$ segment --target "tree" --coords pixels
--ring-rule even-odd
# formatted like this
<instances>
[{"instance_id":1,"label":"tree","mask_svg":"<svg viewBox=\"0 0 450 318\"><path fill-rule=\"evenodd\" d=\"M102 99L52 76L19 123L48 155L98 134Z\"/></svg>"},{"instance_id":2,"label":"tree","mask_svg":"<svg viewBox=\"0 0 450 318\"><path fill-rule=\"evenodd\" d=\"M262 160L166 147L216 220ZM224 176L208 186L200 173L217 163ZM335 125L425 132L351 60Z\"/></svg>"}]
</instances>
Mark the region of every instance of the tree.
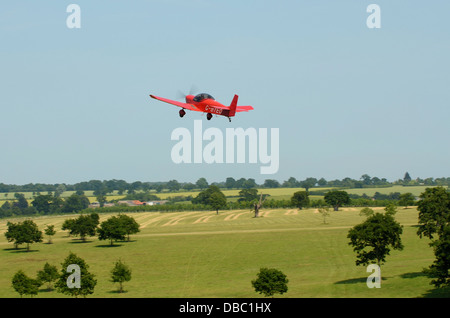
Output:
<instances>
[{"instance_id":1,"label":"tree","mask_svg":"<svg viewBox=\"0 0 450 318\"><path fill-rule=\"evenodd\" d=\"M376 264L380 266L384 262L387 255L389 255L391 247L397 250L402 250L403 246L401 241L402 227L390 214L375 213L375 214L369 217L362 223L357 225L350 230L347 236L350 240L349 245L353 246L353 250L357 253L356 265L367 265L376 261Z\"/></svg>"},{"instance_id":2,"label":"tree","mask_svg":"<svg viewBox=\"0 0 450 318\"><path fill-rule=\"evenodd\" d=\"M216 214L218 214L220 209L226 206L227 201L225 195L220 191L218 192L216 192L212 193L209 199L209 204L215 211L216 209Z\"/></svg>"},{"instance_id":3,"label":"tree","mask_svg":"<svg viewBox=\"0 0 450 318\"><path fill-rule=\"evenodd\" d=\"M281 294L286 293L288 289L287 285L288 281L287 276L279 270L272 268L261 268L259 273L257 274L257 278L251 282L253 287L255 291L267 297L272 296L276 294Z\"/></svg>"},{"instance_id":4,"label":"tree","mask_svg":"<svg viewBox=\"0 0 450 318\"><path fill-rule=\"evenodd\" d=\"M38 281L29 277L21 270L20 270L13 276L12 281L12 285L16 292L18 292L22 298L23 295L37 295L40 284Z\"/></svg>"},{"instance_id":5,"label":"tree","mask_svg":"<svg viewBox=\"0 0 450 318\"><path fill-rule=\"evenodd\" d=\"M72 234L72 230L74 227L75 222L76 224L76 220L74 219L66 219L63 223L61 229L61 230L66 231L66 230L69 231L69 236L73 235Z\"/></svg>"},{"instance_id":6,"label":"tree","mask_svg":"<svg viewBox=\"0 0 450 318\"><path fill-rule=\"evenodd\" d=\"M162 184L158 184L155 188L156 192L159 193L163 191L164 189L164 184L160 183Z\"/></svg>"},{"instance_id":7,"label":"tree","mask_svg":"<svg viewBox=\"0 0 450 318\"><path fill-rule=\"evenodd\" d=\"M192 203L197 204L202 204L211 206L214 210L216 210L218 215L218 210L226 205L226 198L225 196L220 189L220 188L214 185L211 185L205 190L199 193L196 197L192 199Z\"/></svg>"},{"instance_id":8,"label":"tree","mask_svg":"<svg viewBox=\"0 0 450 318\"><path fill-rule=\"evenodd\" d=\"M178 191L181 187L181 186L177 180L169 180L171 181L167 182L167 187L171 192L174 191Z\"/></svg>"},{"instance_id":9,"label":"tree","mask_svg":"<svg viewBox=\"0 0 450 318\"><path fill-rule=\"evenodd\" d=\"M285 187L293 188L297 186L298 185L298 181L294 177L290 177L288 180L284 181L282 186Z\"/></svg>"},{"instance_id":10,"label":"tree","mask_svg":"<svg viewBox=\"0 0 450 318\"><path fill-rule=\"evenodd\" d=\"M250 178L246 180L242 183L242 188L246 189L255 188L257 187L256 181L252 178Z\"/></svg>"},{"instance_id":11,"label":"tree","mask_svg":"<svg viewBox=\"0 0 450 318\"><path fill-rule=\"evenodd\" d=\"M450 286L450 193L444 188L440 186L433 188L427 188L419 197L418 207L419 213L419 228L417 233L420 237L425 236L430 238L431 242L429 245L433 248L435 256L435 260L429 268L424 270L425 273L434 279L430 282L437 287Z\"/></svg>"},{"instance_id":12,"label":"tree","mask_svg":"<svg viewBox=\"0 0 450 318\"><path fill-rule=\"evenodd\" d=\"M371 183L371 177L367 174L365 174L361 176L361 179L364 185L370 185Z\"/></svg>"},{"instance_id":13,"label":"tree","mask_svg":"<svg viewBox=\"0 0 450 318\"><path fill-rule=\"evenodd\" d=\"M405 209L409 206L414 205L415 201L415 196L411 193L407 192L409 193L404 193L400 195L400 198L398 204L405 207Z\"/></svg>"},{"instance_id":14,"label":"tree","mask_svg":"<svg viewBox=\"0 0 450 318\"><path fill-rule=\"evenodd\" d=\"M66 190L66 186L64 184L61 184L57 185L57 186L55 190L54 196L56 197L60 197Z\"/></svg>"},{"instance_id":15,"label":"tree","mask_svg":"<svg viewBox=\"0 0 450 318\"><path fill-rule=\"evenodd\" d=\"M118 281L119 285L119 292L122 293L123 291L123 283L131 280L131 269L125 264L120 260L116 262L114 267L111 272L111 276L112 282L117 283Z\"/></svg>"},{"instance_id":16,"label":"tree","mask_svg":"<svg viewBox=\"0 0 450 318\"><path fill-rule=\"evenodd\" d=\"M278 188L280 187L280 183L276 180L272 179L266 179L263 185L266 188Z\"/></svg>"},{"instance_id":17,"label":"tree","mask_svg":"<svg viewBox=\"0 0 450 318\"><path fill-rule=\"evenodd\" d=\"M318 179L309 177L299 183L300 187L303 187L307 191L311 188L315 186L317 184L317 180Z\"/></svg>"},{"instance_id":18,"label":"tree","mask_svg":"<svg viewBox=\"0 0 450 318\"><path fill-rule=\"evenodd\" d=\"M424 192L419 197L420 199L418 203L419 219L419 223L420 225L417 233L420 237L425 236L433 240L437 234L438 238L443 233L445 228L449 226L450 218L450 193L445 188L438 186L440 187L426 188Z\"/></svg>"},{"instance_id":19,"label":"tree","mask_svg":"<svg viewBox=\"0 0 450 318\"><path fill-rule=\"evenodd\" d=\"M6 201L1 205L0 210L0 217L8 217L12 216L12 209L11 204L7 201Z\"/></svg>"},{"instance_id":20,"label":"tree","mask_svg":"<svg viewBox=\"0 0 450 318\"><path fill-rule=\"evenodd\" d=\"M65 202L62 198L53 196L50 203L49 212L48 214L54 214L59 213L61 212Z\"/></svg>"},{"instance_id":21,"label":"tree","mask_svg":"<svg viewBox=\"0 0 450 318\"><path fill-rule=\"evenodd\" d=\"M368 217L373 215L374 214L374 210L370 208L366 207L364 207L360 212L360 216L364 215L364 216Z\"/></svg>"},{"instance_id":22,"label":"tree","mask_svg":"<svg viewBox=\"0 0 450 318\"><path fill-rule=\"evenodd\" d=\"M100 207L103 207L106 202L107 202L107 198L106 194L102 193L101 193L96 196L97 202L99 202Z\"/></svg>"},{"instance_id":23,"label":"tree","mask_svg":"<svg viewBox=\"0 0 450 318\"><path fill-rule=\"evenodd\" d=\"M14 196L18 201L13 203L13 205L22 210L22 209L26 209L28 206L28 202L25 198L24 194L20 193L15 193Z\"/></svg>"},{"instance_id":24,"label":"tree","mask_svg":"<svg viewBox=\"0 0 450 318\"><path fill-rule=\"evenodd\" d=\"M47 283L47 289L52 291L53 287L53 282L57 280L59 277L57 267L49 264L47 261L44 266L43 270L38 271L37 276L37 280L41 283L39 284Z\"/></svg>"},{"instance_id":25,"label":"tree","mask_svg":"<svg viewBox=\"0 0 450 318\"><path fill-rule=\"evenodd\" d=\"M206 205L209 204L209 199L212 193L221 191L217 186L213 185L212 185L207 188L207 189L200 192L196 197L192 199L192 203L197 204L202 204Z\"/></svg>"},{"instance_id":26,"label":"tree","mask_svg":"<svg viewBox=\"0 0 450 318\"><path fill-rule=\"evenodd\" d=\"M189 183L185 183L182 187L183 189L187 191L191 191L191 190L195 189L195 185L193 183L187 182Z\"/></svg>"},{"instance_id":27,"label":"tree","mask_svg":"<svg viewBox=\"0 0 450 318\"><path fill-rule=\"evenodd\" d=\"M81 195L73 194L67 198L64 203L62 209L63 212L68 213L75 213L87 208L88 208L89 204L89 200L85 195Z\"/></svg>"},{"instance_id":28,"label":"tree","mask_svg":"<svg viewBox=\"0 0 450 318\"><path fill-rule=\"evenodd\" d=\"M71 235L80 236L82 241L86 241L86 236L95 236L97 227L99 223L99 217L97 213L92 213L88 215L81 215L76 219L72 222L69 222L69 230Z\"/></svg>"},{"instance_id":29,"label":"tree","mask_svg":"<svg viewBox=\"0 0 450 318\"><path fill-rule=\"evenodd\" d=\"M241 178L237 180L236 180L235 184L235 188L242 189L243 187L243 185L246 180L245 178Z\"/></svg>"},{"instance_id":30,"label":"tree","mask_svg":"<svg viewBox=\"0 0 450 318\"><path fill-rule=\"evenodd\" d=\"M426 269L424 269L424 273L430 277L434 278L430 283L434 285L439 288L441 287L450 286L450 227L446 226L443 230L438 240L434 240L430 245L433 248L436 259L430 267Z\"/></svg>"},{"instance_id":31,"label":"tree","mask_svg":"<svg viewBox=\"0 0 450 318\"><path fill-rule=\"evenodd\" d=\"M327 204L329 204L334 207L334 211L338 211L338 208L344 204L348 204L350 202L350 198L347 192L339 190L331 190L325 194L324 199Z\"/></svg>"},{"instance_id":32,"label":"tree","mask_svg":"<svg viewBox=\"0 0 450 318\"><path fill-rule=\"evenodd\" d=\"M262 207L263 204L267 197L268 196L264 196L264 200L263 198L263 194L261 193L259 200L254 203L254 216L256 219L259 215L259 211Z\"/></svg>"},{"instance_id":33,"label":"tree","mask_svg":"<svg viewBox=\"0 0 450 318\"><path fill-rule=\"evenodd\" d=\"M330 214L329 209L328 207L320 207L318 210L318 212L322 215L323 219L323 223L326 224L326 216L327 218Z\"/></svg>"},{"instance_id":34,"label":"tree","mask_svg":"<svg viewBox=\"0 0 450 318\"><path fill-rule=\"evenodd\" d=\"M403 181L406 183L408 183L412 180L408 172L406 172L404 176Z\"/></svg>"},{"instance_id":35,"label":"tree","mask_svg":"<svg viewBox=\"0 0 450 318\"><path fill-rule=\"evenodd\" d=\"M5 235L9 242L13 242L17 249L18 245L26 243L27 245L27 253L29 250L30 244L40 242L42 242L42 231L39 231L38 226L31 220L25 220L25 221L14 224L10 222L7 223L8 229Z\"/></svg>"},{"instance_id":36,"label":"tree","mask_svg":"<svg viewBox=\"0 0 450 318\"><path fill-rule=\"evenodd\" d=\"M322 176L322 178L320 178L317 182L318 185L322 187L323 186L327 185L327 183L326 178L325 180Z\"/></svg>"},{"instance_id":37,"label":"tree","mask_svg":"<svg viewBox=\"0 0 450 318\"><path fill-rule=\"evenodd\" d=\"M395 203L391 202L387 204L384 210L385 210L385 214L394 217L397 212L397 205Z\"/></svg>"},{"instance_id":38,"label":"tree","mask_svg":"<svg viewBox=\"0 0 450 318\"><path fill-rule=\"evenodd\" d=\"M202 190L208 187L208 183L206 179L203 177L201 178L200 178L196 181L196 185Z\"/></svg>"},{"instance_id":39,"label":"tree","mask_svg":"<svg viewBox=\"0 0 450 318\"><path fill-rule=\"evenodd\" d=\"M126 230L118 216L113 216L108 219L100 224L100 226L97 231L99 240L110 240L110 245L113 246L113 240L117 241L120 240L124 241L127 233Z\"/></svg>"},{"instance_id":40,"label":"tree","mask_svg":"<svg viewBox=\"0 0 450 318\"><path fill-rule=\"evenodd\" d=\"M56 234L55 227L54 225L47 225L47 226L44 231L45 235L49 236L49 238L48 243L51 244L52 242L52 236Z\"/></svg>"},{"instance_id":41,"label":"tree","mask_svg":"<svg viewBox=\"0 0 450 318\"><path fill-rule=\"evenodd\" d=\"M225 182L225 186L227 189L231 189L235 187L236 181L235 179L231 177L227 177Z\"/></svg>"},{"instance_id":42,"label":"tree","mask_svg":"<svg viewBox=\"0 0 450 318\"><path fill-rule=\"evenodd\" d=\"M238 202L248 202L253 201L258 199L258 190L254 188L250 188L252 189L243 189L239 191L239 197Z\"/></svg>"},{"instance_id":43,"label":"tree","mask_svg":"<svg viewBox=\"0 0 450 318\"><path fill-rule=\"evenodd\" d=\"M309 197L309 193L306 191L299 191L294 193L291 199L291 203L299 209L301 210L304 206L305 207L309 206L310 202Z\"/></svg>"},{"instance_id":44,"label":"tree","mask_svg":"<svg viewBox=\"0 0 450 318\"><path fill-rule=\"evenodd\" d=\"M53 201L53 196L51 195L37 195L31 203L36 209L39 213L48 214L50 213L50 208Z\"/></svg>"},{"instance_id":45,"label":"tree","mask_svg":"<svg viewBox=\"0 0 450 318\"><path fill-rule=\"evenodd\" d=\"M97 283L95 276L88 271L89 267L85 261L72 252L71 251L62 264L62 269L60 273L59 278L55 284L55 286L58 292L71 296L77 297L80 296L86 297L87 295L92 294ZM73 272L66 272L70 265L78 265L80 270L79 275L80 284L80 288L68 286L68 282L69 276L71 276Z\"/></svg>"},{"instance_id":46,"label":"tree","mask_svg":"<svg viewBox=\"0 0 450 318\"><path fill-rule=\"evenodd\" d=\"M124 214L120 214L118 217L124 229L127 236L127 240L130 241L130 234L134 234L140 232L139 225L135 220L133 217L128 216Z\"/></svg>"},{"instance_id":47,"label":"tree","mask_svg":"<svg viewBox=\"0 0 450 318\"><path fill-rule=\"evenodd\" d=\"M8 242L13 242L15 249L18 249L18 245L19 245L16 240L16 238L19 234L18 233L18 224L7 221L7 230L4 234Z\"/></svg>"}]
</instances>

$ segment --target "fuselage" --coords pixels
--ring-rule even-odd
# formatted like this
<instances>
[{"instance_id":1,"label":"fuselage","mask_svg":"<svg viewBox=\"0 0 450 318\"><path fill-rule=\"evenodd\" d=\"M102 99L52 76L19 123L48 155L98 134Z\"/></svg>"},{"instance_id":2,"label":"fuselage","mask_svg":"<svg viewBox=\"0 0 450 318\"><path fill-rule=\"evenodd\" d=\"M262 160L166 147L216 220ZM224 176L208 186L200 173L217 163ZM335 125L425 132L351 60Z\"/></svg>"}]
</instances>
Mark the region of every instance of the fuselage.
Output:
<instances>
[{"instance_id":1,"label":"fuselage","mask_svg":"<svg viewBox=\"0 0 450 318\"><path fill-rule=\"evenodd\" d=\"M217 101L211 96L207 94L199 94L195 96L193 95L188 95L185 97L186 103L194 106L200 110L204 112L212 113L212 114L228 116L229 115L229 111L228 107L224 105Z\"/></svg>"}]
</instances>

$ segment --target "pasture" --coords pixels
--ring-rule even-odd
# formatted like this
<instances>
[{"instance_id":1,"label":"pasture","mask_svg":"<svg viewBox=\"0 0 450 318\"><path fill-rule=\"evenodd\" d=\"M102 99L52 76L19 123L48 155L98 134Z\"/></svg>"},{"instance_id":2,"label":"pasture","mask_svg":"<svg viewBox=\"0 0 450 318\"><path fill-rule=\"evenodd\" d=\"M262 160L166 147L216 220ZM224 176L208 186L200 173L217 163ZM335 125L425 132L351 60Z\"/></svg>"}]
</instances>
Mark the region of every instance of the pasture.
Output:
<instances>
[{"instance_id":1,"label":"pasture","mask_svg":"<svg viewBox=\"0 0 450 318\"><path fill-rule=\"evenodd\" d=\"M107 241L100 241L94 237L83 243L60 229L64 220L73 216L50 216L33 218L42 231L47 224L54 224L58 232L53 238L53 244L47 244L47 237L42 243L32 244L30 253L23 249L15 250L12 243L7 242L4 235L7 219L0 220L0 297L20 297L11 286L11 278L17 270L21 269L29 276L34 277L47 261L61 270L61 264L70 251L85 259L98 282L92 297L160 297L164 298L205 297L245 298L263 297L254 291L250 283L261 267L274 267L285 273L289 280L287 293L279 297L394 297L449 297L448 291L435 290L429 283L430 279L420 272L432 263L434 256L427 239L421 239L416 235L417 213L416 208L400 209L395 218L404 226L402 238L405 247L403 251L391 251L386 263L381 268L382 281L380 289L370 289L365 285L368 274L365 267L355 265L355 254L348 244L347 233L350 228L364 220L359 214L360 208L342 208L337 212L332 212L325 225L320 214L314 209L301 210L287 209L261 210L261 217L255 219L250 211L242 210L220 211L219 216L212 212L176 212L172 213L146 212L131 214L141 226L141 232L131 236L131 242L117 242L112 248ZM110 281L110 270L119 258L132 268L132 280L123 285L127 293L119 294L116 285ZM37 297L67 297L55 291L47 291L43 285ZM100 221L107 219L111 214L100 215Z\"/></svg>"}]
</instances>

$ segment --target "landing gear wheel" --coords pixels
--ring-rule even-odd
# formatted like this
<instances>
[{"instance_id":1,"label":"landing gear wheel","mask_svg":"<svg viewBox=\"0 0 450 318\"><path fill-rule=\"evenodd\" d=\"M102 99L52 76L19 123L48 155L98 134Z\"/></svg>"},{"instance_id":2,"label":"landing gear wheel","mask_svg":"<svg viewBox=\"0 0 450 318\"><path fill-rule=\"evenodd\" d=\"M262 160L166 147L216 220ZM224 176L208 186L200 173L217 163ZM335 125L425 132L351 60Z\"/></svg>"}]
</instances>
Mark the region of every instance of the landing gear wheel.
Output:
<instances>
[{"instance_id":1,"label":"landing gear wheel","mask_svg":"<svg viewBox=\"0 0 450 318\"><path fill-rule=\"evenodd\" d=\"M211 113L208 113L206 117L207 117L207 120L211 120L212 116L213 117Z\"/></svg>"},{"instance_id":2,"label":"landing gear wheel","mask_svg":"<svg viewBox=\"0 0 450 318\"><path fill-rule=\"evenodd\" d=\"M183 116L187 113L183 110L185 109L181 109L179 112L179 116L181 117L185 117Z\"/></svg>"}]
</instances>

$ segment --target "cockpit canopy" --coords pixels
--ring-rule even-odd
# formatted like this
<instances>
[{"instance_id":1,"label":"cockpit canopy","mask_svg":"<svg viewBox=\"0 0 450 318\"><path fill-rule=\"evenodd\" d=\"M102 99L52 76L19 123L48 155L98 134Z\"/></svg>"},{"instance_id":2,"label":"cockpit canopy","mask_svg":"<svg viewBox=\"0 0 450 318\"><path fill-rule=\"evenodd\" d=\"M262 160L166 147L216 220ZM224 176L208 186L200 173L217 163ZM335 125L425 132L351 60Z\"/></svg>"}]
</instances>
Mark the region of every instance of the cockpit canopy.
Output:
<instances>
[{"instance_id":1,"label":"cockpit canopy","mask_svg":"<svg viewBox=\"0 0 450 318\"><path fill-rule=\"evenodd\" d=\"M210 95L206 93L199 93L201 94L197 94L193 99L193 101L198 102L200 102L206 99L210 99L214 100L214 98Z\"/></svg>"}]
</instances>

